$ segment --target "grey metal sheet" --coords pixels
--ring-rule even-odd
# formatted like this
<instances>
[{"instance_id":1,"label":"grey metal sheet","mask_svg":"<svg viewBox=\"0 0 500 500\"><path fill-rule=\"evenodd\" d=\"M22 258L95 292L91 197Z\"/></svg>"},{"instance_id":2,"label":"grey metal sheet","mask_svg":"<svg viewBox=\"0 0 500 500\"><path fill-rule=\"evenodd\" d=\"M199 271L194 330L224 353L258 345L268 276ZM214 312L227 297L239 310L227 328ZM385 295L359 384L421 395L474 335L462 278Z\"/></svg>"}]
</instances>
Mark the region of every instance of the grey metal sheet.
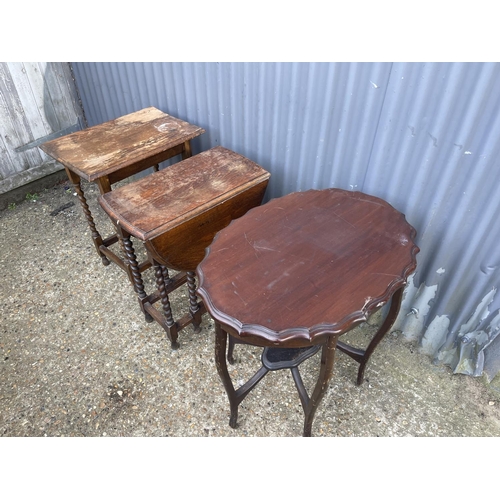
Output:
<instances>
[{"instance_id":1,"label":"grey metal sheet","mask_svg":"<svg viewBox=\"0 0 500 500\"><path fill-rule=\"evenodd\" d=\"M439 362L448 363L456 372L494 377L500 368L499 327L500 297L497 292L500 275L500 254L497 249L500 234L498 189L500 178L498 161L500 144L500 64L492 63L72 63L89 124L96 124L150 105L205 128L208 132L194 142L194 153L220 144L251 158L272 173L266 199L309 188L340 187L381 196L403 212L418 232L418 269L408 288L397 326L407 338L418 340L422 349Z\"/></svg>"}]
</instances>

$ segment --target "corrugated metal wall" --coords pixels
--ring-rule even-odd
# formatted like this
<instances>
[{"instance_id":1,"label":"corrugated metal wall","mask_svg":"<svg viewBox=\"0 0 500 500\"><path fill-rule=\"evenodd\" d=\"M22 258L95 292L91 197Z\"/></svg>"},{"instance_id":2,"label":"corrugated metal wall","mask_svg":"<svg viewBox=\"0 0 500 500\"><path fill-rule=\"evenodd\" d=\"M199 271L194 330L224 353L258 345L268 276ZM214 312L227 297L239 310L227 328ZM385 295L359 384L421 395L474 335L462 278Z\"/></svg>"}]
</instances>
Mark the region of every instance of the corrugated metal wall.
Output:
<instances>
[{"instance_id":1,"label":"corrugated metal wall","mask_svg":"<svg viewBox=\"0 0 500 500\"><path fill-rule=\"evenodd\" d=\"M309 188L336 187L361 191L382 197L403 212L418 232L418 269L408 287L397 325L407 339L417 340L423 351L460 372L492 379L500 370L500 297L497 293L500 274L499 180L500 116L500 64L488 63L72 63L89 125L94 125L150 105L205 128L208 132L194 141L194 153L220 144L253 159L272 173L266 199Z\"/></svg>"},{"instance_id":2,"label":"corrugated metal wall","mask_svg":"<svg viewBox=\"0 0 500 500\"><path fill-rule=\"evenodd\" d=\"M26 62L0 62L0 194L5 193L63 168L36 146L50 138L83 128L83 113L77 98L76 90L68 63Z\"/></svg>"}]
</instances>

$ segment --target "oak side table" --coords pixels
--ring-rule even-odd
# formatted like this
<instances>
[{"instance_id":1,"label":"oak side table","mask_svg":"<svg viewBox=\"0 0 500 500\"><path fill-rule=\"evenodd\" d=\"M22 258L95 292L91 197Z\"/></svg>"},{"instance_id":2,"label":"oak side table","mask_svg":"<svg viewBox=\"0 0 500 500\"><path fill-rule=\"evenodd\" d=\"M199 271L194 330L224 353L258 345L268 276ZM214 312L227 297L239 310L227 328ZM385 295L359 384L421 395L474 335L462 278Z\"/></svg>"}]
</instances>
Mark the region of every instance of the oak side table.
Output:
<instances>
[{"instance_id":1,"label":"oak side table","mask_svg":"<svg viewBox=\"0 0 500 500\"><path fill-rule=\"evenodd\" d=\"M216 232L261 203L271 174L247 158L228 149L219 146L179 162L167 168L100 196L99 203L116 227L125 249L140 306L146 317L156 320L165 330L173 348L177 348L178 331L192 323L196 332L199 328L204 308L196 296L195 269L204 256L206 247L211 243ZM153 294L147 294L138 267L137 260L130 242L130 235L144 242L150 263L154 266L157 289ZM189 312L174 322L168 294L187 281L189 297ZM173 279L169 277L168 269L179 271ZM161 299L161 311L153 305Z\"/></svg>"},{"instance_id":2,"label":"oak side table","mask_svg":"<svg viewBox=\"0 0 500 500\"><path fill-rule=\"evenodd\" d=\"M331 188L293 193L253 209L217 234L197 269L199 284L197 292L215 323L215 359L218 372L227 393L230 405L230 427L236 427L239 404L270 370L290 369L304 410L303 436L310 436L315 412L328 386L332 373L336 347L359 363L358 384L362 382L364 370L371 354L392 325L399 311L403 289L409 275L416 269L416 255L420 249L414 243L416 232L401 213L381 199L361 193ZM262 366L252 378L235 390L226 365L227 334L235 341L263 347ZM341 335L367 319L369 315L391 300L390 309L381 327L366 349L359 349L337 341ZM311 396L303 385L298 365L320 350L321 354L319 375Z\"/></svg>"},{"instance_id":3,"label":"oak side table","mask_svg":"<svg viewBox=\"0 0 500 500\"><path fill-rule=\"evenodd\" d=\"M191 140L204 133L204 129L164 113L154 107L149 107L107 122L46 142L40 146L45 153L64 165L67 174L74 187L86 218L96 250L104 265L108 265L112 261L127 271L127 263L109 247L118 241L116 233L103 239L96 226L83 191L81 180L97 183L101 194L110 192L113 184L151 167L157 171L160 163L179 154L185 159L191 156ZM141 272L151 265L146 261L141 267Z\"/></svg>"}]
</instances>

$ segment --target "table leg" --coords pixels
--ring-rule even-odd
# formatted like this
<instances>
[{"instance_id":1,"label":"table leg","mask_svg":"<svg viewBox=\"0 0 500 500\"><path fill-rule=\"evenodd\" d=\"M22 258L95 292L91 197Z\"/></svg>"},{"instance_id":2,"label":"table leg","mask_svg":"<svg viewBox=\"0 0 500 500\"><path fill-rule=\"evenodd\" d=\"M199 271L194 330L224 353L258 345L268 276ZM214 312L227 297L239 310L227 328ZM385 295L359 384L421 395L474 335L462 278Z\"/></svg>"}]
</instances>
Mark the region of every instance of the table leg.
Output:
<instances>
[{"instance_id":1,"label":"table leg","mask_svg":"<svg viewBox=\"0 0 500 500\"><path fill-rule=\"evenodd\" d=\"M163 276L165 283L167 283L169 282L171 278L170 277L169 271L167 267L162 265L161 267L163 275Z\"/></svg>"},{"instance_id":2,"label":"table leg","mask_svg":"<svg viewBox=\"0 0 500 500\"><path fill-rule=\"evenodd\" d=\"M98 187L101 194L109 193L112 189L110 180L108 176L103 176L95 181Z\"/></svg>"},{"instance_id":3,"label":"table leg","mask_svg":"<svg viewBox=\"0 0 500 500\"><path fill-rule=\"evenodd\" d=\"M238 410L238 406L249 393L268 372L269 370L263 366L259 369L253 377L242 386L235 390L228 371L226 361L226 354L227 338L228 334L224 331L219 323L215 321L215 359L217 370L226 391L230 405L230 417L229 424L231 428L236 428L237 424Z\"/></svg>"},{"instance_id":4,"label":"table leg","mask_svg":"<svg viewBox=\"0 0 500 500\"><path fill-rule=\"evenodd\" d=\"M153 318L144 308L144 302L147 298L141 273L140 272L137 259L129 233L124 230L118 222L117 227L117 232L123 247L126 257L127 270L131 282L138 297L140 306L145 316L146 322L152 322Z\"/></svg>"},{"instance_id":5,"label":"table leg","mask_svg":"<svg viewBox=\"0 0 500 500\"><path fill-rule=\"evenodd\" d=\"M192 156L192 152L191 145L190 141L186 141L184 144L184 148L182 154L182 159L184 160L191 157Z\"/></svg>"},{"instance_id":6,"label":"table leg","mask_svg":"<svg viewBox=\"0 0 500 500\"><path fill-rule=\"evenodd\" d=\"M160 295L163 311L165 318L167 335L171 343L172 349L176 349L180 346L177 341L178 335L178 327L173 318L169 298L166 289L166 283L165 276L168 276L168 270L156 262L154 262L156 282Z\"/></svg>"},{"instance_id":7,"label":"table leg","mask_svg":"<svg viewBox=\"0 0 500 500\"><path fill-rule=\"evenodd\" d=\"M286 368L290 368L301 401L305 416L304 421L303 436L307 437L311 436L312 425L315 413L328 387L332 375L338 336L334 335L328 337L322 348L320 373L311 397L309 397L303 383L298 369L298 365L318 350L311 349L300 358L286 362L272 362L263 359L263 365L246 383L236 390L235 389L228 372L226 360L227 339L228 335L217 321L215 324L215 358L217 370L224 386L229 400L231 413L229 424L232 428L236 428L239 405L248 394L269 371Z\"/></svg>"},{"instance_id":8,"label":"table leg","mask_svg":"<svg viewBox=\"0 0 500 500\"><path fill-rule=\"evenodd\" d=\"M92 238L98 254L101 258L103 265L108 266L110 263L109 259L100 251L101 244L103 246L103 240L95 225L90 209L81 186L81 180L79 176L66 168L66 172L74 188L82 208L89 227L91 232Z\"/></svg>"},{"instance_id":9,"label":"table leg","mask_svg":"<svg viewBox=\"0 0 500 500\"><path fill-rule=\"evenodd\" d=\"M235 390L229 375L226 362L226 356L227 334L221 327L219 323L215 322L215 359L217 371L222 382L229 400L230 408L230 419L229 424L231 428L236 428L236 425L238 413L238 406L239 404L236 397Z\"/></svg>"},{"instance_id":10,"label":"table leg","mask_svg":"<svg viewBox=\"0 0 500 500\"><path fill-rule=\"evenodd\" d=\"M187 282L189 298L190 305L189 306L190 313L193 319L192 323L193 327L195 333L200 333L201 329L200 325L202 320L201 315L201 311L198 302L196 292L195 274L193 271L189 271L186 273L187 277Z\"/></svg>"},{"instance_id":11,"label":"table leg","mask_svg":"<svg viewBox=\"0 0 500 500\"><path fill-rule=\"evenodd\" d=\"M233 337L230 336L229 339L227 356L227 360L228 360L230 364L234 364L234 350L235 342L233 338Z\"/></svg>"},{"instance_id":12,"label":"table leg","mask_svg":"<svg viewBox=\"0 0 500 500\"><path fill-rule=\"evenodd\" d=\"M365 350L352 347L342 342L338 341L337 348L341 351L348 355L360 364L358 370L357 385L361 385L363 381L365 369L371 355L377 346L392 326L397 317L401 305L404 288L400 288L393 294L389 311L383 323Z\"/></svg>"},{"instance_id":13,"label":"table leg","mask_svg":"<svg viewBox=\"0 0 500 500\"><path fill-rule=\"evenodd\" d=\"M322 350L320 371L317 382L312 395L304 409L305 416L303 434L304 437L311 437L312 425L315 413L328 387L329 382L332 375L337 341L338 337L333 335L328 337L327 341L323 346Z\"/></svg>"}]
</instances>

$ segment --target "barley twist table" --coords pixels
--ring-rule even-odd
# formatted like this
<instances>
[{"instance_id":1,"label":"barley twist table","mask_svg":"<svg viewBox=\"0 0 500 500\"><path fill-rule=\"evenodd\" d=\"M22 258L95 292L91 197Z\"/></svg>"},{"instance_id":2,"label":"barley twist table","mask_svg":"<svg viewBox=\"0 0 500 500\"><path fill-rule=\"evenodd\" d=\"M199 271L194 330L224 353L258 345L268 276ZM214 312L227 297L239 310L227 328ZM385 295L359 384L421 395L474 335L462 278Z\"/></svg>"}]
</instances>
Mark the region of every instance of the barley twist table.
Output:
<instances>
[{"instance_id":1,"label":"barley twist table","mask_svg":"<svg viewBox=\"0 0 500 500\"><path fill-rule=\"evenodd\" d=\"M101 193L111 192L111 185L151 167L158 171L160 163L178 155L185 159L192 155L190 141L205 132L202 128L166 114L154 107L149 107L106 122L44 143L39 148L64 166L68 177L72 183L81 205L97 252L105 266L112 261L128 272L129 268L127 261L111 250L111 246L118 242L118 236L113 234L106 238L102 237L96 225L83 189L81 180L96 183ZM146 260L140 267L141 271L151 266Z\"/></svg>"},{"instance_id":2,"label":"barley twist table","mask_svg":"<svg viewBox=\"0 0 500 500\"><path fill-rule=\"evenodd\" d=\"M205 308L196 298L195 270L216 233L235 219L261 203L271 174L247 158L233 151L217 146L175 164L167 168L100 196L99 203L114 224L125 249L140 306L147 319L156 320L165 330L173 348L178 348L178 332L190 324L198 331ZM157 290L151 294L146 293L134 250L130 241L131 235L143 242L148 254L148 260L154 268ZM187 281L190 310L176 321L173 316L168 295ZM179 271L172 279L169 275L168 269ZM156 301L161 301L161 309L155 307Z\"/></svg>"}]
</instances>

